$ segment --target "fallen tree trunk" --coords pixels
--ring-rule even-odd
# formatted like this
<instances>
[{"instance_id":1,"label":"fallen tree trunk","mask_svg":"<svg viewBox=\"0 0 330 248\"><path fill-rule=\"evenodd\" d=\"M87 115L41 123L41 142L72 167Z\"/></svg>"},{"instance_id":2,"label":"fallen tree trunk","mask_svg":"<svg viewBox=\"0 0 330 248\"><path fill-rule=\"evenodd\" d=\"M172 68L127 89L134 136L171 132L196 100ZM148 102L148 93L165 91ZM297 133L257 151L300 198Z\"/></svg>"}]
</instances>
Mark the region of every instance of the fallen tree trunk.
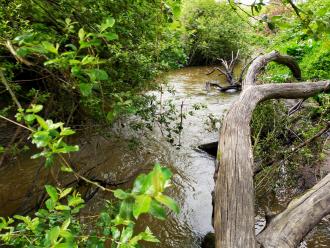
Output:
<instances>
[{"instance_id":1,"label":"fallen tree trunk","mask_svg":"<svg viewBox=\"0 0 330 248\"><path fill-rule=\"evenodd\" d=\"M313 227L321 221L321 219L330 213L330 174L325 177L311 189L301 197L291 202L285 210L270 221L265 230L260 233L257 237L258 243L264 247L279 248L277 247L286 248L297 247L302 240L309 231Z\"/></svg>"},{"instance_id":2,"label":"fallen tree trunk","mask_svg":"<svg viewBox=\"0 0 330 248\"><path fill-rule=\"evenodd\" d=\"M267 63L283 57L276 52L262 56L254 61L248 70L246 78L243 83L243 90L239 99L235 102L227 113L224 119L220 134L217 158L217 166L215 176L216 181L215 194L215 215L214 224L217 248L252 248L257 247L254 226L255 222L253 177L254 171L253 156L251 143L250 122L253 110L259 102L270 99L281 98L285 98L292 99L309 97L324 91L329 91L330 87L330 81L310 82L291 84L275 84L255 85L257 75ZM296 77L299 77L297 68L292 68L291 69L297 73ZM287 65L293 66L292 62Z\"/></svg>"}]
</instances>

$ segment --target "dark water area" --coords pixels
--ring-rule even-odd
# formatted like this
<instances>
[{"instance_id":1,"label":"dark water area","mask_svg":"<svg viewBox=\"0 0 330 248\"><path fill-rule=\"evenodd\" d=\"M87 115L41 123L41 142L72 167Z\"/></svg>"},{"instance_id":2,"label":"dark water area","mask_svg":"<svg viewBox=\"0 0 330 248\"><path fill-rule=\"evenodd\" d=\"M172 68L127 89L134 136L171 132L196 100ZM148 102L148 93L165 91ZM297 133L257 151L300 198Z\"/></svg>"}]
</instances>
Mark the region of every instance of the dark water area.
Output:
<instances>
[{"instance_id":1,"label":"dark water area","mask_svg":"<svg viewBox=\"0 0 330 248\"><path fill-rule=\"evenodd\" d=\"M172 99L178 108L182 105L185 112L192 110L194 105L202 103L207 104L207 108L196 111L183 120L183 130L181 136L181 149L171 146L161 135L160 130L156 129L152 132L147 132L139 136L139 145L135 147L131 145L132 132L127 129L117 130L117 135L112 135L110 131L104 131L103 135L97 134L86 134L76 138L75 142L79 144L81 148L79 152L70 156L69 160L89 178L106 180L110 182L121 182L120 187L124 188L129 187L137 173L149 171L156 162L169 167L174 174L173 185L167 193L178 202L182 211L177 215L170 213L167 220L160 221L148 216L143 216L140 225L149 227L162 242L158 244L146 244L145 247L177 248L199 248L203 238L208 232L213 232L212 222L212 200L211 193L214 187L213 176L215 165L215 158L199 149L198 145L218 141L218 133L216 129L210 127L213 118L221 118L234 100L238 97L238 93L221 93L214 89L206 92L205 83L209 81L224 84L224 78L216 74L207 77L206 73L212 68L208 67L189 67L166 73L163 77L175 90L177 94L164 93L163 99ZM44 168L42 161L28 159L31 156L27 154L19 157L14 163L4 168L0 168L0 216L10 215L17 212L23 213L36 203L43 191L43 184L53 182L60 172L56 170L51 171ZM324 220L308 237L301 247L315 248L324 247L330 247L330 223ZM84 214L91 214L103 207L104 199L111 197L106 194L98 193L87 204ZM261 231L265 224L263 206L257 206L256 227L256 232ZM270 204L274 210L279 210L285 207L272 195L263 198L260 204ZM69 176L63 181L70 182ZM219 123L213 123L216 128Z\"/></svg>"}]
</instances>

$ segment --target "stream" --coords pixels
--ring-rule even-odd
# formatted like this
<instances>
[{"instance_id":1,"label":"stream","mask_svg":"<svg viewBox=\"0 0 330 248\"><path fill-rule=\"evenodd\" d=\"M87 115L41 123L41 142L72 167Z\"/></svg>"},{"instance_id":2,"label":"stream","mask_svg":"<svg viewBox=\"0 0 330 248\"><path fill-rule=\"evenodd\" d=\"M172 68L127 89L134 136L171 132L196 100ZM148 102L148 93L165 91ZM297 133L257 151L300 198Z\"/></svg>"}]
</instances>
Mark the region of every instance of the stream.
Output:
<instances>
[{"instance_id":1,"label":"stream","mask_svg":"<svg viewBox=\"0 0 330 248\"><path fill-rule=\"evenodd\" d=\"M120 131L121 138L111 135L94 135L79 137L74 141L80 144L80 151L70 157L70 162L85 170L89 178L98 178L112 182L123 182L120 188L130 187L132 180L125 182L126 178L133 178L138 172L150 170L154 164L158 162L170 168L174 175L173 180L173 186L168 190L168 194L178 202L182 211L177 215L170 213L167 220L160 221L147 216L142 217L141 225L145 227L147 225L162 242L158 244L148 244L144 247L179 248L199 248L205 235L214 230L211 223L212 215L212 204L211 193L214 187L213 176L215 165L215 158L199 149L198 145L218 141L218 132L205 123L210 120L210 113L218 118L222 116L234 100L238 97L238 93L220 93L216 90L206 91L205 82L210 81L222 83L225 79L215 73L211 76L206 75L210 67L189 67L165 73L164 77L168 82L169 86L173 86L176 92L174 96L169 93L163 93L164 100L172 97L177 107L182 104L184 112L192 110L195 104L205 103L208 107L196 111L183 120L183 130L181 134L181 144L180 148L170 145L161 135L159 130L139 136L139 144L136 148L131 140L131 132ZM42 186L60 172L55 170L51 171L44 169L41 161L28 159L30 155L26 154L17 158L15 162L0 171L0 216L9 215L17 212L22 213L37 201L40 194L43 190ZM300 246L311 248L330 247L330 228L329 221L324 220L307 238ZM110 197L104 193L97 193L88 203L85 212L90 213L94 212L102 207L104 199ZM262 211L258 209L256 220L256 232L260 231L265 225ZM273 196L273 206L282 207Z\"/></svg>"}]
</instances>

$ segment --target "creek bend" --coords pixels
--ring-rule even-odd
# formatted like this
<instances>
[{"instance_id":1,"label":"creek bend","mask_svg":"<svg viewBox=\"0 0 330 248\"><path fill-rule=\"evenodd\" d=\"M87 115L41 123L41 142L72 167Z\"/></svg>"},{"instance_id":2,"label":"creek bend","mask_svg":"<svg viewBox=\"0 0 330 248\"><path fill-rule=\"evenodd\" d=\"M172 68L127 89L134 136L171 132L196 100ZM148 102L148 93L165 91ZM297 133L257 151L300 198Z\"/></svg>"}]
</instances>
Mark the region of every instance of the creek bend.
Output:
<instances>
[{"instance_id":1,"label":"creek bend","mask_svg":"<svg viewBox=\"0 0 330 248\"><path fill-rule=\"evenodd\" d=\"M129 144L131 132L119 131L122 138L97 135L78 137L76 142L80 144L81 150L70 157L71 162L88 173L89 178L107 180L111 182L122 182L121 188L129 187L134 176L138 173L151 169L154 163L158 162L170 168L174 174L173 185L169 190L168 194L178 202L181 208L180 215L169 214L167 221L160 221L144 215L141 222L144 226L148 225L157 237L161 240L161 244L149 244L145 247L179 248L198 248L204 236L208 233L213 231L212 222L212 200L211 193L214 187L213 177L215 164L212 156L198 149L199 145L216 141L218 137L218 132L207 130L206 122L210 113L219 119L238 96L238 93L220 93L215 90L208 92L204 89L206 81L224 82L224 78L217 75L207 76L210 67L189 67L165 73L164 77L177 93L173 96L168 93L163 94L164 99L172 98L177 107L183 103L183 111L191 110L194 104L206 104L207 108L196 111L192 116L188 115L183 121L183 130L181 136L181 148L177 149L169 144L161 136L159 130L139 137L140 145L132 149ZM59 172L44 169L41 161L30 160L28 154L18 157L15 163L0 172L0 216L9 215L17 212L23 213L36 202L44 184L53 180ZM329 247L330 241L329 231L326 223L321 223L319 229L300 247ZM99 209L103 204L103 200L110 197L104 193L98 193L89 201L83 214L89 214ZM261 211L256 218L256 231L260 231L265 222ZM264 205L272 201L272 206L279 209L282 207L274 198L268 197L264 201ZM133 178L126 183L126 178Z\"/></svg>"}]
</instances>

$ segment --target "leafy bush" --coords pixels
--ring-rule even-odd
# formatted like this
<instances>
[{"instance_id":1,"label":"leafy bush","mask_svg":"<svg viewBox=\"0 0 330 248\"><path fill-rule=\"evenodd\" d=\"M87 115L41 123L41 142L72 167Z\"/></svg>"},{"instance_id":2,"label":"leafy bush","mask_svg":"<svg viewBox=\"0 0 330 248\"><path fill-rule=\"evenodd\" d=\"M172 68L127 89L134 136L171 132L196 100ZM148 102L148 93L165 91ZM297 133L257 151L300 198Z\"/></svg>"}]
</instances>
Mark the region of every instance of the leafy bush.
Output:
<instances>
[{"instance_id":1,"label":"leafy bush","mask_svg":"<svg viewBox=\"0 0 330 248\"><path fill-rule=\"evenodd\" d=\"M52 119L63 119L73 115L67 111L68 105L83 115L90 114L100 120L104 120L112 105L117 99L115 95L129 92L133 95L137 95L150 86L150 82L161 70L184 64L185 58L182 47L178 43L179 35L175 30L170 28L173 22L173 13L177 6L177 1L167 1L169 6L163 0L151 1L140 1L134 2L126 0L79 1L73 0L65 1L17 0L11 1L1 0L0 21L0 47L1 63L11 87L20 97L23 103L28 104L35 99L39 103L39 95L48 94L47 109L57 109L50 113ZM38 91L38 94L31 95L31 90ZM79 122L79 116L75 116L75 121ZM9 97L5 101L10 103Z\"/></svg>"},{"instance_id":2,"label":"leafy bush","mask_svg":"<svg viewBox=\"0 0 330 248\"><path fill-rule=\"evenodd\" d=\"M81 195L72 188L56 188L50 185L45 186L49 198L44 203L45 207L40 209L35 213L35 217L16 215L12 218L0 218L0 238L4 244L14 247L55 247L59 248L72 247L103 247L128 248L139 247L139 241L159 242L148 227L142 232L135 234L134 230L135 224L141 214L149 214L161 220L166 218L165 206L178 214L180 208L173 199L164 194L164 190L169 187L172 174L168 169L157 164L150 173L139 175L134 182L132 190L126 191L120 189L110 190L78 174L73 169L62 155L79 150L78 146L67 145L63 139L75 133L71 128L64 127L62 123L55 123L50 120L44 120L38 113L43 109L42 105L33 105L28 110L20 109L16 116L17 120L27 125L18 124L31 132L31 139L33 144L42 149L40 153L35 154L30 158L34 159L42 157L46 159L45 165L49 167L54 165L54 157L58 155L63 164L61 170L68 173L73 173L75 177L101 189L112 193L117 200L113 202L106 201L105 209L97 215L82 217L78 215L85 203ZM89 218L89 224L85 225L84 218Z\"/></svg>"},{"instance_id":3,"label":"leafy bush","mask_svg":"<svg viewBox=\"0 0 330 248\"><path fill-rule=\"evenodd\" d=\"M195 0L193 1L187 1L183 2L182 13L182 22L185 28L185 42L190 59L190 64L208 64L216 62L217 58L222 58L227 59L231 57L232 52L236 53L237 49L244 53L246 52L246 27L247 23L243 22L227 3L221 3L211 0Z\"/></svg>"}]
</instances>

